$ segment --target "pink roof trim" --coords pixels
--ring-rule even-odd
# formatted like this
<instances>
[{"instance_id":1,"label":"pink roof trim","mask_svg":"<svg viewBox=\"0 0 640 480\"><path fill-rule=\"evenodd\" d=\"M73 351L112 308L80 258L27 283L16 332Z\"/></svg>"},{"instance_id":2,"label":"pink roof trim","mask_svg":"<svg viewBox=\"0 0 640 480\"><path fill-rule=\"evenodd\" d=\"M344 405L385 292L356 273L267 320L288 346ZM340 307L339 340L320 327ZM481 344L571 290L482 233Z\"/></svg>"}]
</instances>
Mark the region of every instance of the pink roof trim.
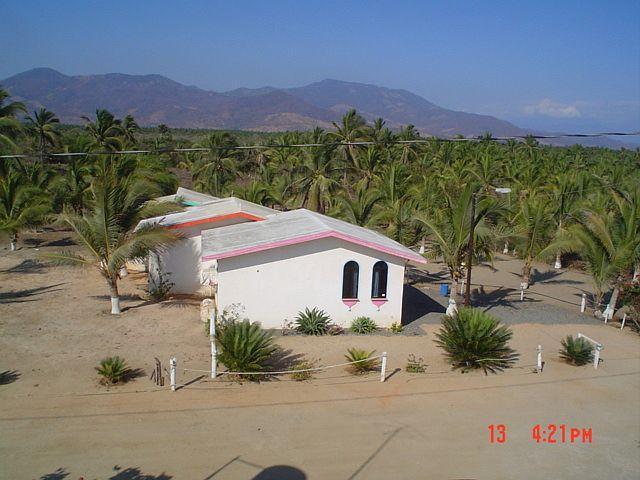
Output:
<instances>
[{"instance_id":1,"label":"pink roof trim","mask_svg":"<svg viewBox=\"0 0 640 480\"><path fill-rule=\"evenodd\" d=\"M314 240L325 238L337 238L345 241L363 246L398 257L418 263L427 264L426 260L420 255L416 253L410 256L403 252L390 248L382 246L376 243L367 241L341 233L333 231L322 232L286 239L238 249L218 254L203 256L201 260L208 260L228 258L262 251L294 244L303 243Z\"/></svg>"}]
</instances>

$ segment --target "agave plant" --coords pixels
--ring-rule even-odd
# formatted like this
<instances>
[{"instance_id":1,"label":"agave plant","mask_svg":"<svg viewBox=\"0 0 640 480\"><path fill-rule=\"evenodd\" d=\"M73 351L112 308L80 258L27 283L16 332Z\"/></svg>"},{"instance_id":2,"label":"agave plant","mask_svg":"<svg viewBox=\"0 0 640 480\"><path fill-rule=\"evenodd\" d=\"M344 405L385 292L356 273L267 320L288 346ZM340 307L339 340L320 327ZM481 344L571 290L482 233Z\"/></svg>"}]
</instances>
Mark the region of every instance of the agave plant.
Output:
<instances>
[{"instance_id":1,"label":"agave plant","mask_svg":"<svg viewBox=\"0 0 640 480\"><path fill-rule=\"evenodd\" d=\"M309 335L325 335L328 331L330 320L331 320L328 314L324 311L315 307L311 310L307 307L304 312L299 312L299 313L295 320L296 326L296 330L301 333Z\"/></svg>"},{"instance_id":2,"label":"agave plant","mask_svg":"<svg viewBox=\"0 0 640 480\"><path fill-rule=\"evenodd\" d=\"M495 373L511 366L518 358L517 353L507 345L512 337L512 332L508 327L501 325L497 319L485 312L472 308L461 308L455 316L444 316L440 331L436 333L436 343L445 350L447 356L455 369L462 369L463 372L472 369L481 369L486 373Z\"/></svg>"},{"instance_id":3,"label":"agave plant","mask_svg":"<svg viewBox=\"0 0 640 480\"><path fill-rule=\"evenodd\" d=\"M269 361L278 348L275 344L270 333L262 329L259 323L252 323L248 320L234 322L219 325L216 339L219 349L218 359L231 371L242 372L262 372L267 370ZM253 378L250 374L244 378Z\"/></svg>"},{"instance_id":4,"label":"agave plant","mask_svg":"<svg viewBox=\"0 0 640 480\"><path fill-rule=\"evenodd\" d=\"M377 324L369 317L362 316L354 319L351 324L351 328L352 332L360 334L367 334L375 332L378 328Z\"/></svg>"},{"instance_id":5,"label":"agave plant","mask_svg":"<svg viewBox=\"0 0 640 480\"><path fill-rule=\"evenodd\" d=\"M561 358L571 364L578 366L587 364L593 361L594 353L594 349L590 342L589 342L583 338L574 338L570 335L561 341L562 348L558 351Z\"/></svg>"},{"instance_id":6,"label":"agave plant","mask_svg":"<svg viewBox=\"0 0 640 480\"><path fill-rule=\"evenodd\" d=\"M349 348L345 357L348 362L357 362L349 365L348 370L354 374L363 374L378 368L379 362L377 358L371 358L374 354L376 350L368 351L363 349L353 348Z\"/></svg>"},{"instance_id":7,"label":"agave plant","mask_svg":"<svg viewBox=\"0 0 640 480\"><path fill-rule=\"evenodd\" d=\"M127 378L131 372L131 370L124 359L118 356L109 357L101 361L99 367L96 367L98 374L102 377L101 382L107 384L116 384L127 380Z\"/></svg>"}]
</instances>

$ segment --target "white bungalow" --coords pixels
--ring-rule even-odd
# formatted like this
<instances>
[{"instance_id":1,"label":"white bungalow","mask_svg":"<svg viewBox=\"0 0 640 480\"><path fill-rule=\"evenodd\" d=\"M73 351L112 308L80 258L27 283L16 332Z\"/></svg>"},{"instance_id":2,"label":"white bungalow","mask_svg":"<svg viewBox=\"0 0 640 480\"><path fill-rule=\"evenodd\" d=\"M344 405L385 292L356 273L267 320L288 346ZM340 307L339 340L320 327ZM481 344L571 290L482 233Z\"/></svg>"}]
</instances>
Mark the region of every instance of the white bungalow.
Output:
<instances>
[{"instance_id":1,"label":"white bungalow","mask_svg":"<svg viewBox=\"0 0 640 480\"><path fill-rule=\"evenodd\" d=\"M301 309L317 307L326 311L335 323L346 326L357 316L368 316L385 328L401 320L405 266L409 262L426 263L422 256L379 233L304 209L280 212L235 198L207 202L182 212L150 220L180 230L188 239L162 254L159 260L151 262L150 271L153 276L161 268L175 285L173 291L183 293L206 294L208 290L201 283L203 278L213 274L218 280L218 303L222 308L232 304L241 304L247 317L269 328L281 328L286 321L292 321Z\"/></svg>"}]
</instances>

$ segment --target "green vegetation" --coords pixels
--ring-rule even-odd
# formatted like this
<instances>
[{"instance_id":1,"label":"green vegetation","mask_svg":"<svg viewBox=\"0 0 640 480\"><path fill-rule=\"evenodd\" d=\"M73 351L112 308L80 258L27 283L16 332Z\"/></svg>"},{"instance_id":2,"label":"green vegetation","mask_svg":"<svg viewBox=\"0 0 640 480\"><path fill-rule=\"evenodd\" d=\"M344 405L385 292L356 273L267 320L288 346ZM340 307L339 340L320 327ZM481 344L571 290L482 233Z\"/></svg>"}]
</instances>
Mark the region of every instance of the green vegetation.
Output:
<instances>
[{"instance_id":1,"label":"green vegetation","mask_svg":"<svg viewBox=\"0 0 640 480\"><path fill-rule=\"evenodd\" d=\"M461 308L455 317L444 316L441 328L436 334L436 344L443 349L455 369L460 369L464 372L473 369L481 369L486 373L495 373L513 365L519 356L507 345L512 337L512 332L508 327L501 325L497 319L482 310L470 308Z\"/></svg>"},{"instance_id":2,"label":"green vegetation","mask_svg":"<svg viewBox=\"0 0 640 480\"><path fill-rule=\"evenodd\" d=\"M427 366L424 362L424 360L422 357L416 358L414 354L409 354L407 362L405 369L408 373L425 373Z\"/></svg>"},{"instance_id":3,"label":"green vegetation","mask_svg":"<svg viewBox=\"0 0 640 480\"><path fill-rule=\"evenodd\" d=\"M443 259L451 279L453 296L460 290L455 286L462 278L471 221L475 225L472 258L474 263L490 258L507 245L523 260L522 283L531 283L531 263L536 260L563 262L563 254L577 255L592 276L599 302L611 287L619 287L640 262L640 168L640 150L545 146L530 138L497 142L488 133L474 142L454 142L422 137L411 124L392 132L381 118L369 124L356 111L350 111L328 132L318 128L305 132L270 133L217 131L192 129L140 128L130 115L121 120L102 108L82 126L59 125L55 113L42 108L21 123L17 116L26 111L20 102L11 102L7 91L0 89L0 153L22 152L32 155L31 159L4 161L0 166L2 184L25 185L17 209L11 200L4 200L2 228L14 241L20 231L46 221L45 209L65 220L70 216L90 219L103 206L109 169L132 169L133 176L146 181L144 199L174 192L180 178L181 185L218 196L233 195L280 210L303 207L373 229L407 245L423 245L427 257ZM109 152L121 149L149 149L155 153L135 155L89 155L50 157L55 152ZM171 148L208 147L204 152L174 152ZM267 148L238 150L234 147L260 143ZM496 194L495 187L510 187L508 195ZM474 219L470 218L473 197L478 198ZM371 145L335 144L343 142L370 141ZM299 148L289 146L307 143L319 145ZM421 139L425 143L396 143ZM27 212L16 224L21 209Z\"/></svg>"},{"instance_id":4,"label":"green vegetation","mask_svg":"<svg viewBox=\"0 0 640 480\"><path fill-rule=\"evenodd\" d=\"M359 334L367 334L374 333L378 328L377 324L370 318L362 316L354 319L351 324L350 328L352 332Z\"/></svg>"},{"instance_id":5,"label":"green vegetation","mask_svg":"<svg viewBox=\"0 0 640 480\"><path fill-rule=\"evenodd\" d=\"M594 355L594 348L592 344L583 338L574 338L570 335L560 341L562 346L559 352L560 357L567 362L574 365L579 366L587 364L593 361Z\"/></svg>"},{"instance_id":6,"label":"green vegetation","mask_svg":"<svg viewBox=\"0 0 640 480\"><path fill-rule=\"evenodd\" d=\"M296 372L291 374L292 379L296 381L303 381L312 380L314 372L310 371L304 371L311 369L316 368L316 362L309 360L301 360L294 364L291 370Z\"/></svg>"},{"instance_id":7,"label":"green vegetation","mask_svg":"<svg viewBox=\"0 0 640 480\"><path fill-rule=\"evenodd\" d=\"M112 385L127 381L128 377L133 372L124 359L118 356L113 356L102 360L96 370L101 377L101 382L104 384L108 384Z\"/></svg>"},{"instance_id":8,"label":"green vegetation","mask_svg":"<svg viewBox=\"0 0 640 480\"><path fill-rule=\"evenodd\" d=\"M248 320L222 322L216 326L216 342L219 348L218 359L232 372L263 372L268 370L268 363L272 358L273 354L278 350L270 333L262 329L259 323L252 323ZM257 376L247 375L241 375L241 377L254 380Z\"/></svg>"},{"instance_id":9,"label":"green vegetation","mask_svg":"<svg viewBox=\"0 0 640 480\"><path fill-rule=\"evenodd\" d=\"M399 322L393 322L390 327L390 331L395 334L398 334L402 332L403 331L403 327L401 323Z\"/></svg>"},{"instance_id":10,"label":"green vegetation","mask_svg":"<svg viewBox=\"0 0 640 480\"><path fill-rule=\"evenodd\" d=\"M357 375L364 374L379 368L379 362L378 358L370 358L375 354L375 350L371 351L367 351L363 349L353 348L349 348L345 357L348 362L358 362L352 364L347 367L348 371Z\"/></svg>"},{"instance_id":11,"label":"green vegetation","mask_svg":"<svg viewBox=\"0 0 640 480\"><path fill-rule=\"evenodd\" d=\"M308 335L324 335L328 333L330 318L328 314L322 310L315 307L311 310L307 307L304 312L299 312L295 320L296 324L296 330L301 333Z\"/></svg>"}]
</instances>

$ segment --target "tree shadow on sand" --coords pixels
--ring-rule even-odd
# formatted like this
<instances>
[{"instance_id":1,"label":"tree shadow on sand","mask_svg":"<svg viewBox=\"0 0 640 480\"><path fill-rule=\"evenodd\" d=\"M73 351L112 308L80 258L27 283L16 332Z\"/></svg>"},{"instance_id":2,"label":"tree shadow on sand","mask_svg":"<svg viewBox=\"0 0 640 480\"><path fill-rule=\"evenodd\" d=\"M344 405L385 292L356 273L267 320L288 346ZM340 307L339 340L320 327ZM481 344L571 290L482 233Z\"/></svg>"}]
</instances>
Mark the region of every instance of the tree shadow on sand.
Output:
<instances>
[{"instance_id":1,"label":"tree shadow on sand","mask_svg":"<svg viewBox=\"0 0 640 480\"><path fill-rule=\"evenodd\" d=\"M49 293L61 290L60 288L54 288L66 284L64 283L60 283L41 287L37 287L29 289L19 290L14 290L6 292L0 292L0 304L20 303L38 300L34 298L28 298L45 293Z\"/></svg>"},{"instance_id":2,"label":"tree shadow on sand","mask_svg":"<svg viewBox=\"0 0 640 480\"><path fill-rule=\"evenodd\" d=\"M143 473L139 467L133 467L123 468L117 465L113 469L118 472L109 478L109 480L169 480L174 477L163 472L159 475L155 475L147 474Z\"/></svg>"},{"instance_id":3,"label":"tree shadow on sand","mask_svg":"<svg viewBox=\"0 0 640 480\"><path fill-rule=\"evenodd\" d=\"M62 480L69 476L71 474L64 468L60 467L53 472L48 474L46 474L40 477L40 480Z\"/></svg>"},{"instance_id":4,"label":"tree shadow on sand","mask_svg":"<svg viewBox=\"0 0 640 480\"><path fill-rule=\"evenodd\" d=\"M21 375L19 371L13 370L7 370L5 371L0 373L0 385L6 385L14 382L18 380Z\"/></svg>"},{"instance_id":5,"label":"tree shadow on sand","mask_svg":"<svg viewBox=\"0 0 640 480\"><path fill-rule=\"evenodd\" d=\"M19 264L7 269L0 271L0 273L11 274L37 274L44 273L47 269L47 265L38 261L30 259L26 259Z\"/></svg>"}]
</instances>

